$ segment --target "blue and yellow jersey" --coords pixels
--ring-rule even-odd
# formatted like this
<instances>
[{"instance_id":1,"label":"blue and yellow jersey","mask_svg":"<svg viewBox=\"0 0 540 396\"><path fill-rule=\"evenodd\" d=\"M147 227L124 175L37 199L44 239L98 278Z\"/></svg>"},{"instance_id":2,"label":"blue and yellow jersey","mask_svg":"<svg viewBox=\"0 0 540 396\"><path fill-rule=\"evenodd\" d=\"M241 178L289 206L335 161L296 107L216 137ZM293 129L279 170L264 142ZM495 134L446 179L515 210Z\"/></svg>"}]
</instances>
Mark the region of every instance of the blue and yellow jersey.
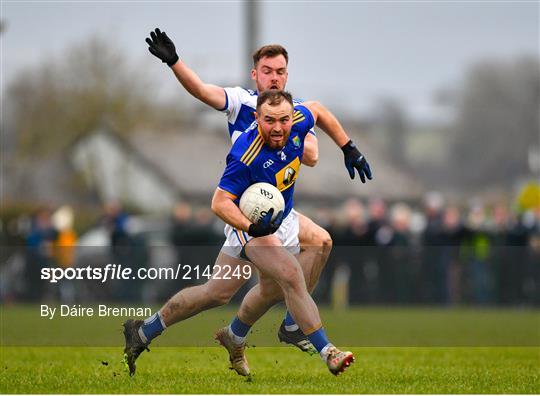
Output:
<instances>
[{"instance_id":1,"label":"blue and yellow jersey","mask_svg":"<svg viewBox=\"0 0 540 396\"><path fill-rule=\"evenodd\" d=\"M233 145L227 157L226 168L219 183L219 188L230 194L237 205L242 194L250 185L260 182L270 183L278 188L283 195L285 203L284 218L288 215L293 207L293 197L295 181L298 175L304 149L304 138L314 126L314 120L312 114L305 106L299 105L294 107L293 124L289 137L284 147L279 150L273 149L265 145L256 122L247 130L239 136Z\"/></svg>"}]
</instances>

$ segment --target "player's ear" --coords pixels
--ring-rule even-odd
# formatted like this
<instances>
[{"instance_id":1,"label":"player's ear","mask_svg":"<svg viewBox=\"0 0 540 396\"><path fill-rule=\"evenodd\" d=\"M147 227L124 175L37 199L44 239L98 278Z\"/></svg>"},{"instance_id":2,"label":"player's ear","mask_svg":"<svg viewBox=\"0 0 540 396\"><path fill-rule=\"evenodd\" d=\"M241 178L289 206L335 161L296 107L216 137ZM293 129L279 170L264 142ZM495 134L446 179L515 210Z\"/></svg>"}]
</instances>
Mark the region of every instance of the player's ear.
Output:
<instances>
[{"instance_id":1,"label":"player's ear","mask_svg":"<svg viewBox=\"0 0 540 396\"><path fill-rule=\"evenodd\" d=\"M251 71L251 79L254 81L256 81L257 73L256 69L254 67Z\"/></svg>"}]
</instances>

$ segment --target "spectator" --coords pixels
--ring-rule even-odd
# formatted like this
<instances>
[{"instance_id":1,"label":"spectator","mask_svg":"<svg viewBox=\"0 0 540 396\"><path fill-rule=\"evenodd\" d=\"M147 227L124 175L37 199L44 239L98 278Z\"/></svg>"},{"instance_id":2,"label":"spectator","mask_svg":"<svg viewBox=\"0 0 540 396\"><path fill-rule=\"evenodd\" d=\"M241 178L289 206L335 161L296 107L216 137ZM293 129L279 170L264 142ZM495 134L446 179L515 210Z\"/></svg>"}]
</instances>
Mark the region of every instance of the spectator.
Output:
<instances>
[{"instance_id":1,"label":"spectator","mask_svg":"<svg viewBox=\"0 0 540 396\"><path fill-rule=\"evenodd\" d=\"M466 277L469 281L469 296L475 304L487 304L493 302L493 291L494 281L492 268L489 261L491 244L487 227L487 221L484 207L480 204L474 204L470 210L468 216L467 226L470 230L467 234L464 245L464 256L466 271Z\"/></svg>"},{"instance_id":2,"label":"spectator","mask_svg":"<svg viewBox=\"0 0 540 396\"><path fill-rule=\"evenodd\" d=\"M437 292L437 301L446 304L456 304L460 302L462 291L463 263L459 259L460 247L465 237L466 232L461 220L461 216L458 208L454 206L449 206L444 211L442 219L442 227L440 237L440 242L438 260L436 264L435 289Z\"/></svg>"},{"instance_id":3,"label":"spectator","mask_svg":"<svg viewBox=\"0 0 540 396\"><path fill-rule=\"evenodd\" d=\"M61 206L52 216L52 223L57 233L56 239L53 242L53 256L57 265L63 268L68 268L74 266L77 236L73 228L73 211L71 207L67 206ZM75 300L75 288L72 280L63 279L58 282L58 288L60 296L60 301L64 304L72 304Z\"/></svg>"},{"instance_id":4,"label":"spectator","mask_svg":"<svg viewBox=\"0 0 540 396\"><path fill-rule=\"evenodd\" d=\"M441 241L442 223L442 212L444 205L444 199L439 192L431 192L425 195L424 204L424 213L426 220L426 225L422 239L423 250L422 257L422 284L424 284L423 292L424 294L423 300L438 303L445 303L444 299L440 291L439 286L441 283L441 274L438 265L441 260L441 246L444 241Z\"/></svg>"},{"instance_id":5,"label":"spectator","mask_svg":"<svg viewBox=\"0 0 540 396\"><path fill-rule=\"evenodd\" d=\"M25 277L27 281L27 296L30 301L41 301L45 289L45 283L41 281L40 275L42 267L49 267L53 265L52 252L52 244L58 235L52 226L50 216L50 210L44 209L38 209L32 218L30 230L26 238L27 248L26 254Z\"/></svg>"}]
</instances>

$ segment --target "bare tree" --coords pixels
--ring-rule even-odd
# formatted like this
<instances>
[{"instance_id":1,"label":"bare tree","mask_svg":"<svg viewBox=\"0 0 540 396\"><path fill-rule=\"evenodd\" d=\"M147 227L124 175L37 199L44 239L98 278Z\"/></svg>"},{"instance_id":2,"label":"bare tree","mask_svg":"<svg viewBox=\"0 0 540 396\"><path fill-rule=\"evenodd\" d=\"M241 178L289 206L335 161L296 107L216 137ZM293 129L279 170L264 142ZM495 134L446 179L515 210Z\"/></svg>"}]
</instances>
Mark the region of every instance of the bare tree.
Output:
<instances>
[{"instance_id":1,"label":"bare tree","mask_svg":"<svg viewBox=\"0 0 540 396\"><path fill-rule=\"evenodd\" d=\"M59 153L77 137L91 132L105 120L119 133L128 133L138 126L151 121L154 111L151 99L148 95L149 83L142 72L130 66L120 51L99 38L94 38L89 41L68 50L59 59L47 60L31 69L20 71L8 88L10 125L15 129L11 132L15 134L17 155L30 156L45 156Z\"/></svg>"},{"instance_id":2,"label":"bare tree","mask_svg":"<svg viewBox=\"0 0 540 396\"><path fill-rule=\"evenodd\" d=\"M510 62L485 61L471 68L467 75L463 89L457 103L457 118L455 126L455 138L452 149L454 175L467 186L485 187L490 186L511 187L516 177L529 174L528 155L531 145L539 145L540 74L538 61L532 57L526 57Z\"/></svg>"},{"instance_id":3,"label":"bare tree","mask_svg":"<svg viewBox=\"0 0 540 396\"><path fill-rule=\"evenodd\" d=\"M3 176L0 182L2 199L25 200L43 199L41 195L49 196L44 191L52 191L57 196L67 196L67 191L79 192L82 185L78 177L67 164L67 150L77 138L93 132L104 125L112 129L111 133L128 134L142 128L157 131L173 125L177 128L182 119L182 112L170 105L156 104L151 94L156 88L140 64L134 64L119 50L100 37L96 37L75 45L65 51L57 58L46 59L30 68L21 70L9 84L4 99L4 119L2 125L2 143L0 153L3 158L1 171Z\"/></svg>"}]
</instances>

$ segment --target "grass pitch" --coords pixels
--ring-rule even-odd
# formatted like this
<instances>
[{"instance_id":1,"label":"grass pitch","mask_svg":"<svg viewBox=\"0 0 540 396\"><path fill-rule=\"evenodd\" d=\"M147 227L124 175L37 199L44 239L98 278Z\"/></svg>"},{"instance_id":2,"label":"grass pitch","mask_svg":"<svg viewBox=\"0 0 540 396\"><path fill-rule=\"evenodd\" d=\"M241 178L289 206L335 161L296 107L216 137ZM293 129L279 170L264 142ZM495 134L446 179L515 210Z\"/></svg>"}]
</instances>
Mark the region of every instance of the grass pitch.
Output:
<instances>
[{"instance_id":1,"label":"grass pitch","mask_svg":"<svg viewBox=\"0 0 540 396\"><path fill-rule=\"evenodd\" d=\"M506 348L502 347L486 348L429 348L425 347L409 348L400 347L384 348L352 348L358 360L346 372L336 378L330 374L320 359L286 347L249 348L247 352L253 375L250 381L228 369L228 358L225 350L217 347L159 347L143 354L139 360L136 375L132 378L125 372L120 360L121 354L119 348L69 347L8 347L3 350L3 357L0 392L5 393L277 393L323 393L340 394L363 393L539 393L539 349L526 347Z\"/></svg>"},{"instance_id":2,"label":"grass pitch","mask_svg":"<svg viewBox=\"0 0 540 396\"><path fill-rule=\"evenodd\" d=\"M537 311L499 310L461 310L394 308L365 308L339 312L322 309L321 313L331 339L341 347L349 345L356 357L356 363L338 378L330 374L318 356L310 356L290 347L278 347L276 331L283 314L283 309L274 309L253 329L247 354L253 376L248 380L229 370L226 350L211 343L213 331L228 322L235 311L231 308L213 310L169 329L152 344L151 353L145 352L137 362L137 374L131 379L122 365L122 338L120 325L124 318L70 318L50 320L39 318L39 306L1 308L2 339L0 376L0 393L280 393L330 393L335 394L380 393L540 393L540 317Z\"/></svg>"}]
</instances>

